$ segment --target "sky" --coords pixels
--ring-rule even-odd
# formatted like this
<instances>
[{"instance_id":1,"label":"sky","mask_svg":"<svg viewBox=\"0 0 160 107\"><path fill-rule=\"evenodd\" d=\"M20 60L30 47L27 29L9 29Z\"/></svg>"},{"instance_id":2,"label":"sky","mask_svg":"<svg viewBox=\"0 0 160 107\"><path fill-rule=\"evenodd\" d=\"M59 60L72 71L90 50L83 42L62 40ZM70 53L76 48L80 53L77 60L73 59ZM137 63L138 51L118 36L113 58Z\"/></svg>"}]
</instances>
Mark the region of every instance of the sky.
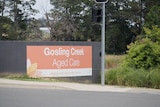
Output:
<instances>
[{"instance_id":1,"label":"sky","mask_svg":"<svg viewBox=\"0 0 160 107\"><path fill-rule=\"evenodd\" d=\"M35 16L36 19L41 18L46 16L44 14L47 12L45 11L49 12L49 11L52 7L50 4L50 0L36 0L36 2L35 6L32 7L40 12L41 13L37 13Z\"/></svg>"}]
</instances>

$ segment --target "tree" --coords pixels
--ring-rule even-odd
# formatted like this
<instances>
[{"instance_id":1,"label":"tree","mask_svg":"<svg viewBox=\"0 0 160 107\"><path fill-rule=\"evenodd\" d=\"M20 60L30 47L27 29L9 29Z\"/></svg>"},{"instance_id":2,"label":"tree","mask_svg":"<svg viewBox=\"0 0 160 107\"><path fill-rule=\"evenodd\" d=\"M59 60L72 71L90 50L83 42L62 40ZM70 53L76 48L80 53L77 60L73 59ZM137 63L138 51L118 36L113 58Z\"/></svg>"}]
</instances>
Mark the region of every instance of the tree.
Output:
<instances>
[{"instance_id":1,"label":"tree","mask_svg":"<svg viewBox=\"0 0 160 107\"><path fill-rule=\"evenodd\" d=\"M153 6L152 6L150 10L147 14L146 16L145 27L152 28L152 26L156 26L160 27L160 14L159 16L160 12L160 6L156 5L155 5Z\"/></svg>"},{"instance_id":2,"label":"tree","mask_svg":"<svg viewBox=\"0 0 160 107\"><path fill-rule=\"evenodd\" d=\"M35 0L4 0L0 2L1 4L0 6L2 7L0 13L1 11L1 16L5 16L4 15L11 19L13 21L14 31L10 39L17 40L17 39L24 40L26 36L25 30L27 30L27 25L28 25L27 23L31 15L35 13L35 10L31 7L35 4Z\"/></svg>"},{"instance_id":3,"label":"tree","mask_svg":"<svg viewBox=\"0 0 160 107\"><path fill-rule=\"evenodd\" d=\"M127 66L137 68L151 69L160 65L160 46L159 48L160 42L160 20L159 18L160 8L159 6L160 2L156 0L151 1L147 0L141 0L142 8L142 13L144 16L142 17L144 21L143 30L142 34L136 38L137 40L133 43L131 43L128 47L129 50L128 51L126 58L124 62L124 65Z\"/></svg>"},{"instance_id":4,"label":"tree","mask_svg":"<svg viewBox=\"0 0 160 107\"><path fill-rule=\"evenodd\" d=\"M134 41L135 36L140 34L141 32L140 14L139 8L139 4L137 1L133 1L115 0L111 0L113 1L109 1L106 6L106 26L107 30L106 35L107 35L106 44L106 49L107 53L112 54L121 54L125 52L127 48L127 45Z\"/></svg>"},{"instance_id":5,"label":"tree","mask_svg":"<svg viewBox=\"0 0 160 107\"><path fill-rule=\"evenodd\" d=\"M99 25L92 24L91 19L91 12L92 8L95 4L95 2L93 1L84 0L78 1L80 0L75 0L74 2L71 0L58 0L60 1L51 0L51 4L52 4L54 8L52 11L51 21L49 21L49 27L54 30L51 30L52 34L55 38L60 37L64 38L66 37L68 38L68 35L72 35L70 36L74 38L74 40L83 40L100 41L101 37L101 26ZM141 22L139 6L139 2L135 1L114 0L110 1L106 4L106 31L107 29L106 36L107 34L106 49L107 53L115 53L117 54L124 53L128 44L130 44L135 36L140 34L141 32ZM98 4L96 5L100 6L102 5ZM63 39L63 40L67 40L68 39ZM49 17L46 19L50 19Z\"/></svg>"},{"instance_id":6,"label":"tree","mask_svg":"<svg viewBox=\"0 0 160 107\"><path fill-rule=\"evenodd\" d=\"M148 13L147 13L145 22L143 31L142 35L144 35L148 38L150 38L153 42L157 42L160 43L160 15L159 17L160 10L160 6L156 5L153 5Z\"/></svg>"},{"instance_id":7,"label":"tree","mask_svg":"<svg viewBox=\"0 0 160 107\"><path fill-rule=\"evenodd\" d=\"M141 3L142 13L145 20L145 17L148 13L152 7L152 6L157 5L157 6L160 5L160 1L158 0L139 0Z\"/></svg>"},{"instance_id":8,"label":"tree","mask_svg":"<svg viewBox=\"0 0 160 107\"><path fill-rule=\"evenodd\" d=\"M4 12L6 3L6 0L0 0L0 11L2 18L4 16Z\"/></svg>"},{"instance_id":9,"label":"tree","mask_svg":"<svg viewBox=\"0 0 160 107\"><path fill-rule=\"evenodd\" d=\"M136 36L141 34L145 21L147 21L146 16L146 11L155 4L160 2L155 0L151 1L147 0L125 0L127 1L121 0L109 0L107 4L106 5L106 52L112 54L112 53L119 54L124 53L126 50L128 45L135 40ZM61 0L57 1L55 0L51 0L51 4L52 4L54 8L52 11L52 16L48 17L48 19L53 19L49 21L52 31L53 36L56 38L61 37L59 38L62 38L58 40L72 40L70 39L62 39L63 38L69 38L70 36L76 40L85 40L100 41L101 39L101 27L100 25L96 25L91 22L91 12L92 8L95 4L95 2L94 1L84 0L78 1L80 0L74 0L74 2L71 0ZM96 4L96 5L101 6L100 4Z\"/></svg>"},{"instance_id":10,"label":"tree","mask_svg":"<svg viewBox=\"0 0 160 107\"><path fill-rule=\"evenodd\" d=\"M41 32L40 28L42 24L41 23L41 19L34 19L34 18L28 21L28 23L26 33L27 37L24 39L27 41L41 41L44 39L42 38L46 36L42 36L42 30Z\"/></svg>"},{"instance_id":11,"label":"tree","mask_svg":"<svg viewBox=\"0 0 160 107\"><path fill-rule=\"evenodd\" d=\"M87 40L93 38L94 38L94 32L93 30L96 27L92 27L91 18L91 8L93 4L93 1L84 0L78 1L80 0L74 0L74 2L71 0L58 0L60 1L51 0L51 4L55 7L54 8L52 11L52 20L54 20L54 26L52 26L52 28L60 30L57 32L54 32L57 31L58 30L52 30L54 33L54 36L58 37L62 37L64 41L65 40Z\"/></svg>"},{"instance_id":12,"label":"tree","mask_svg":"<svg viewBox=\"0 0 160 107\"><path fill-rule=\"evenodd\" d=\"M8 38L10 38L14 32L13 21L10 19L6 17L2 16L0 16L0 40L8 40Z\"/></svg>"},{"instance_id":13,"label":"tree","mask_svg":"<svg viewBox=\"0 0 160 107\"><path fill-rule=\"evenodd\" d=\"M48 20L48 24L51 28L51 35L52 39L51 37L52 41L54 39L60 40L65 39L69 39L70 37L68 36L72 36L72 34L75 30L76 27L74 23L74 15L73 17L74 13L72 16L73 9L75 4L74 3L78 1L76 1L72 3L70 2L72 1L67 0L61 1L63 0L57 1L51 0L51 4L54 5L55 9L54 7L54 10L52 10L52 16L51 16L53 19L54 25L49 21ZM47 19L49 20L49 18L47 15ZM59 30L58 31L58 32L55 31ZM71 7L72 5L72 9Z\"/></svg>"}]
</instances>

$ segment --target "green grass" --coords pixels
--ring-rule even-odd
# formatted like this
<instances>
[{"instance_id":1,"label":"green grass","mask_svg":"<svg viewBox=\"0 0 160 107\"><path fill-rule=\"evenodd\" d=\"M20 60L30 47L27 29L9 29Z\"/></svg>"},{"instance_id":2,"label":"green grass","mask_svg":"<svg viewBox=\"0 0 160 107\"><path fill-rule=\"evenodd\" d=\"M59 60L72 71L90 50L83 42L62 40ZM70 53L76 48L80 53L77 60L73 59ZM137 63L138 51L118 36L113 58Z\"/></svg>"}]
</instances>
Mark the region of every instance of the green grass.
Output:
<instances>
[{"instance_id":1,"label":"green grass","mask_svg":"<svg viewBox=\"0 0 160 107\"><path fill-rule=\"evenodd\" d=\"M12 75L8 76L5 76L1 77L4 78L16 80L29 81L33 81L46 82L58 82L61 81L56 79L50 78L33 78L29 77L26 75L22 75L14 76L16 75Z\"/></svg>"},{"instance_id":2,"label":"green grass","mask_svg":"<svg viewBox=\"0 0 160 107\"><path fill-rule=\"evenodd\" d=\"M160 70L158 69L154 70L151 70L147 76L149 86L148 84L148 87L157 88L155 89L160 89Z\"/></svg>"},{"instance_id":3,"label":"green grass","mask_svg":"<svg viewBox=\"0 0 160 107\"><path fill-rule=\"evenodd\" d=\"M129 86L136 87L146 87L160 89L160 69L144 70L146 69L137 69L126 67L119 67L117 68L111 69L107 71L106 72L105 76L106 82L106 84L113 85Z\"/></svg>"},{"instance_id":4,"label":"green grass","mask_svg":"<svg viewBox=\"0 0 160 107\"><path fill-rule=\"evenodd\" d=\"M154 68L146 70L147 69L137 69L129 67L123 66L121 66L121 62L122 64L124 57L125 59L125 55L106 55L106 60L105 58L106 64L106 66L107 70L105 75L106 83L106 84L113 85L131 86L134 87L146 87L160 89L160 68Z\"/></svg>"},{"instance_id":5,"label":"green grass","mask_svg":"<svg viewBox=\"0 0 160 107\"><path fill-rule=\"evenodd\" d=\"M126 86L142 87L145 87L146 85L146 80L147 72L146 72L143 70L133 70L135 71L131 71L127 73L127 77L125 83Z\"/></svg>"},{"instance_id":6,"label":"green grass","mask_svg":"<svg viewBox=\"0 0 160 107\"><path fill-rule=\"evenodd\" d=\"M117 76L117 70L115 69L110 69L110 70L106 72L105 77L106 80L105 80L107 84L112 85L117 85L117 79L116 74Z\"/></svg>"}]
</instances>

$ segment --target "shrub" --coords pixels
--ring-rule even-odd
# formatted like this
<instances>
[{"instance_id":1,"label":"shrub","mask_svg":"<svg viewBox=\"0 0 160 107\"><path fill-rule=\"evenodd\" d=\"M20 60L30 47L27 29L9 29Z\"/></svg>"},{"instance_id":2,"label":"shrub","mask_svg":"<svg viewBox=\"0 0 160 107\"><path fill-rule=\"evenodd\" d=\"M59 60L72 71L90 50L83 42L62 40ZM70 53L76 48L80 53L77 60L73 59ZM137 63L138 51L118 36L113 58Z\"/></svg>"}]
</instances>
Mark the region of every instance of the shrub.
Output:
<instances>
[{"instance_id":1,"label":"shrub","mask_svg":"<svg viewBox=\"0 0 160 107\"><path fill-rule=\"evenodd\" d=\"M135 41L137 42L131 44L128 48L129 48L128 54L127 54L125 59L123 63L124 66L127 66L135 68L143 68L145 69L154 68L160 65L160 47L158 43L155 43L153 42L149 39L146 38L139 41Z\"/></svg>"}]
</instances>

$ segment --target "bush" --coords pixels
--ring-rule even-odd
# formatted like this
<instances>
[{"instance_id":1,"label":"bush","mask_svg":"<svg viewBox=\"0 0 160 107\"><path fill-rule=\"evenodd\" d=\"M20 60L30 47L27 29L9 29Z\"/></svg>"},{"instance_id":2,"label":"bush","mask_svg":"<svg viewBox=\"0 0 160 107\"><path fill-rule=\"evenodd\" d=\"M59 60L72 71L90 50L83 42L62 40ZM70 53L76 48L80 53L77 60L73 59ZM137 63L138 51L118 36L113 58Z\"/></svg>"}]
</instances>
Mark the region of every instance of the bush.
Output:
<instances>
[{"instance_id":1,"label":"bush","mask_svg":"<svg viewBox=\"0 0 160 107\"><path fill-rule=\"evenodd\" d=\"M158 43L155 43L153 42L149 39L146 38L139 41L135 41L137 42L131 44L128 48L129 48L128 54L127 54L125 59L123 63L124 67L125 66L136 68L143 68L145 69L154 68L160 65L160 47Z\"/></svg>"}]
</instances>

